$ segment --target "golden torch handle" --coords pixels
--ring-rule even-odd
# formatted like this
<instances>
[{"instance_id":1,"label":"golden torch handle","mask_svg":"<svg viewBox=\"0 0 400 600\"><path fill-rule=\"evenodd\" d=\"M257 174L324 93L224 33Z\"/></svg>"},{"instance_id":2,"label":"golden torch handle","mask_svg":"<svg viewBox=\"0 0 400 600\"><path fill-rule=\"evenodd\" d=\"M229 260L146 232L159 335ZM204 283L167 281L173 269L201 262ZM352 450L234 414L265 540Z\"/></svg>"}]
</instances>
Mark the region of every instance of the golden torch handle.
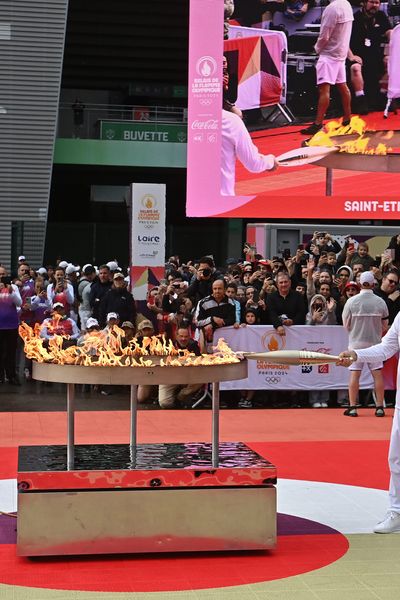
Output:
<instances>
[{"instance_id":1,"label":"golden torch handle","mask_svg":"<svg viewBox=\"0 0 400 600\"><path fill-rule=\"evenodd\" d=\"M244 352L243 354L247 359L254 360L261 360L281 364L298 366L319 365L338 362L340 360L339 356L330 355L323 353L304 350L280 350L282 351L263 352L259 353L255 352Z\"/></svg>"}]
</instances>

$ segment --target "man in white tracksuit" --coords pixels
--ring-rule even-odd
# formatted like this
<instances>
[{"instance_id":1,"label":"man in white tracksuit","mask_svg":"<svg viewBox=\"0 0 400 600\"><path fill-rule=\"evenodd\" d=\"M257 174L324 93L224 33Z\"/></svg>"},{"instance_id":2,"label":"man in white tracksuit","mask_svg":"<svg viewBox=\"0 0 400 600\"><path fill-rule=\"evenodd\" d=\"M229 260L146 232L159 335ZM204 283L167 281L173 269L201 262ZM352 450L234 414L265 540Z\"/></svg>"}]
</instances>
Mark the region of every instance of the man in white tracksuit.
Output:
<instances>
[{"instance_id":1,"label":"man in white tracksuit","mask_svg":"<svg viewBox=\"0 0 400 600\"><path fill-rule=\"evenodd\" d=\"M389 490L389 496L390 506L386 517L382 522L378 523L374 529L374 533L385 533L400 532L400 365L397 372L397 384L396 401L390 442L389 455L388 459L391 476ZM400 313L398 313L388 332L380 343L368 348L344 351L339 355L341 360L339 364L342 366L349 366L355 361L366 362L370 363L378 361L383 361L387 360L395 354L400 351Z\"/></svg>"}]
</instances>

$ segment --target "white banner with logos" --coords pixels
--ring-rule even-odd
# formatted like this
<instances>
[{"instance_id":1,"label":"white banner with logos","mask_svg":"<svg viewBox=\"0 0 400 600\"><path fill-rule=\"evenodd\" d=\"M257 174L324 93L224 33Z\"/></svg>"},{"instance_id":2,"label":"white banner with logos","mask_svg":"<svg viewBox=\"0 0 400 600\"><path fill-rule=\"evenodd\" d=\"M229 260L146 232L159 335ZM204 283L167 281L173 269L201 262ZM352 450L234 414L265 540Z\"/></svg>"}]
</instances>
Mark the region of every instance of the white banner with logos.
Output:
<instances>
[{"instance_id":1,"label":"white banner with logos","mask_svg":"<svg viewBox=\"0 0 400 600\"><path fill-rule=\"evenodd\" d=\"M132 227L131 250L132 265L137 266L156 267L165 265L165 218L166 188L165 184L135 183L131 185L132 211Z\"/></svg>"},{"instance_id":2,"label":"white banner with logos","mask_svg":"<svg viewBox=\"0 0 400 600\"><path fill-rule=\"evenodd\" d=\"M336 355L348 347L348 334L342 326L298 326L286 327L286 337L279 336L272 326L243 326L238 329L230 328L222 328L215 331L214 338L215 344L219 338L223 338L234 351L264 352L279 350L306 350ZM342 367L338 367L334 364L315 366L296 366L280 365L263 360L248 360L248 379L221 383L221 390L242 389L309 390L322 389L326 390L341 389L347 389L349 377L348 369ZM373 380L368 368L365 366L361 376L360 387L371 389Z\"/></svg>"}]
</instances>

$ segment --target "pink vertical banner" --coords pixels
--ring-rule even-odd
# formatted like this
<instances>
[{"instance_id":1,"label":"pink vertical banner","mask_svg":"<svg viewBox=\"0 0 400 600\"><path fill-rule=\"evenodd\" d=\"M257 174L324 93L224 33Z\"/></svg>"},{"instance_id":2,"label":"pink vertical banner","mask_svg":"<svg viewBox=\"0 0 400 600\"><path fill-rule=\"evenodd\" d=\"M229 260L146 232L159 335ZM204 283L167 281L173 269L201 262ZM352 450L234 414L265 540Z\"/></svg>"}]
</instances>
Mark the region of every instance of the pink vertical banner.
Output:
<instances>
[{"instance_id":1,"label":"pink vertical banner","mask_svg":"<svg viewBox=\"0 0 400 600\"><path fill-rule=\"evenodd\" d=\"M224 2L212 0L191 0L190 7L189 39L188 112L188 137L187 182L188 195L187 202L187 216L199 216L199 212L205 215L218 211L210 211L209 202L214 205L213 199L219 194L221 171L220 161L221 153L222 80L223 29L224 9Z\"/></svg>"},{"instance_id":2,"label":"pink vertical banner","mask_svg":"<svg viewBox=\"0 0 400 600\"><path fill-rule=\"evenodd\" d=\"M221 196L221 142L223 93L222 88L223 26L224 18L224 0L190 0L189 41L188 103L187 192L186 215L190 217L222 216L250 201L253 196Z\"/></svg>"}]
</instances>

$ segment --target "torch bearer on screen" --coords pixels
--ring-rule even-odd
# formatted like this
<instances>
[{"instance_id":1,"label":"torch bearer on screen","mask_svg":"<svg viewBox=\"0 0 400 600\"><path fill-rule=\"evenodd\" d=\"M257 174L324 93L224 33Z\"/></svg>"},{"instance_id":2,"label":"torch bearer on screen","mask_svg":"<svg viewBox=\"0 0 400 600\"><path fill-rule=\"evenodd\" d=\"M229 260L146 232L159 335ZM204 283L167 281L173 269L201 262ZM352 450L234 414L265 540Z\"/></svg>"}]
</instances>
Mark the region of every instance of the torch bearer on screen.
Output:
<instances>
[{"instance_id":1,"label":"torch bearer on screen","mask_svg":"<svg viewBox=\"0 0 400 600\"><path fill-rule=\"evenodd\" d=\"M257 360L263 360L280 364L305 366L312 365L321 365L331 363L335 363L339 361L339 356L325 354L320 352L291 350L284 350L280 351L264 352L259 353L253 352L246 352L242 354L248 359Z\"/></svg>"}]
</instances>

